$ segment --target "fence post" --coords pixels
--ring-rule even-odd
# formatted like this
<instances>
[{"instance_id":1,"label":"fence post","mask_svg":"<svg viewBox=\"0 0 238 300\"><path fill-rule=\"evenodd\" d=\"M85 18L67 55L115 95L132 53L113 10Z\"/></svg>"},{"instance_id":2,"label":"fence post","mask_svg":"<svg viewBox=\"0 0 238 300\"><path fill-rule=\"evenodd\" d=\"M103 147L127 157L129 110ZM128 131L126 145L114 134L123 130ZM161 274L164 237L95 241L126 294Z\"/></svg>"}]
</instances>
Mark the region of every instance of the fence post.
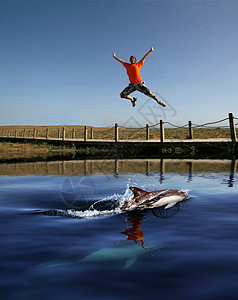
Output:
<instances>
[{"instance_id":1,"label":"fence post","mask_svg":"<svg viewBox=\"0 0 238 300\"><path fill-rule=\"evenodd\" d=\"M230 127L231 139L234 144L236 141L236 130L234 121L234 117L233 113L229 113L229 121Z\"/></svg>"},{"instance_id":2,"label":"fence post","mask_svg":"<svg viewBox=\"0 0 238 300\"><path fill-rule=\"evenodd\" d=\"M84 140L86 143L87 139L87 126L84 126Z\"/></svg>"},{"instance_id":3,"label":"fence post","mask_svg":"<svg viewBox=\"0 0 238 300\"><path fill-rule=\"evenodd\" d=\"M17 128L15 131L15 138L17 138Z\"/></svg>"},{"instance_id":4,"label":"fence post","mask_svg":"<svg viewBox=\"0 0 238 300\"><path fill-rule=\"evenodd\" d=\"M49 130L50 129L46 128L46 141L49 137Z\"/></svg>"},{"instance_id":5,"label":"fence post","mask_svg":"<svg viewBox=\"0 0 238 300\"><path fill-rule=\"evenodd\" d=\"M189 130L189 134L188 138L191 139L193 139L193 134L192 125L192 121L188 121Z\"/></svg>"},{"instance_id":6,"label":"fence post","mask_svg":"<svg viewBox=\"0 0 238 300\"><path fill-rule=\"evenodd\" d=\"M60 139L60 129L58 129L58 139Z\"/></svg>"},{"instance_id":7,"label":"fence post","mask_svg":"<svg viewBox=\"0 0 238 300\"><path fill-rule=\"evenodd\" d=\"M93 141L93 128L91 126L91 138Z\"/></svg>"},{"instance_id":8,"label":"fence post","mask_svg":"<svg viewBox=\"0 0 238 300\"><path fill-rule=\"evenodd\" d=\"M62 132L62 140L65 140L65 127L63 127Z\"/></svg>"},{"instance_id":9,"label":"fence post","mask_svg":"<svg viewBox=\"0 0 238 300\"><path fill-rule=\"evenodd\" d=\"M26 131L27 130L23 129L23 138L25 138L25 135Z\"/></svg>"},{"instance_id":10,"label":"fence post","mask_svg":"<svg viewBox=\"0 0 238 300\"><path fill-rule=\"evenodd\" d=\"M72 133L72 139L75 139L75 128L73 128Z\"/></svg>"},{"instance_id":11,"label":"fence post","mask_svg":"<svg viewBox=\"0 0 238 300\"><path fill-rule=\"evenodd\" d=\"M33 134L33 139L37 138L36 137L36 129L34 127Z\"/></svg>"},{"instance_id":12,"label":"fence post","mask_svg":"<svg viewBox=\"0 0 238 300\"><path fill-rule=\"evenodd\" d=\"M164 121L162 120L160 120L160 138L162 144L164 141Z\"/></svg>"},{"instance_id":13,"label":"fence post","mask_svg":"<svg viewBox=\"0 0 238 300\"><path fill-rule=\"evenodd\" d=\"M118 123L115 123L115 142L118 142L119 138L118 125Z\"/></svg>"},{"instance_id":14,"label":"fence post","mask_svg":"<svg viewBox=\"0 0 238 300\"><path fill-rule=\"evenodd\" d=\"M146 124L146 140L149 140L150 131L149 130L149 124Z\"/></svg>"}]
</instances>

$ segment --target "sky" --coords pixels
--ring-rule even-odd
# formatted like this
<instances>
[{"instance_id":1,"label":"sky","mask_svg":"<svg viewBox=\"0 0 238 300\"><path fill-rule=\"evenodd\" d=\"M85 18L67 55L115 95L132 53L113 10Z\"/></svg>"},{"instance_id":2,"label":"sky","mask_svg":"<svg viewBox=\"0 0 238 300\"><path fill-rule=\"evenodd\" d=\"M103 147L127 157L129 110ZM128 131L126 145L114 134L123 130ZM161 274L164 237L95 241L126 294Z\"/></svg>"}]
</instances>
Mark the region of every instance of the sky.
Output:
<instances>
[{"instance_id":1,"label":"sky","mask_svg":"<svg viewBox=\"0 0 238 300\"><path fill-rule=\"evenodd\" d=\"M191 120L194 124L201 124L226 118L229 112L233 112L238 118L238 1L199 0L175 1L151 1L109 0L105 1L55 0L0 0L0 125L71 125L112 126L116 123L126 127L142 127L146 124L153 125L161 120L180 126ZM125 68L111 56L114 51L119 58L127 62L132 54L139 60L150 50L150 44L155 49L146 60L141 70L141 76L146 85L162 100L168 104L166 108L161 107L153 100L138 92L131 94L139 99L134 109L129 100L121 99L119 94L129 83Z\"/></svg>"}]
</instances>

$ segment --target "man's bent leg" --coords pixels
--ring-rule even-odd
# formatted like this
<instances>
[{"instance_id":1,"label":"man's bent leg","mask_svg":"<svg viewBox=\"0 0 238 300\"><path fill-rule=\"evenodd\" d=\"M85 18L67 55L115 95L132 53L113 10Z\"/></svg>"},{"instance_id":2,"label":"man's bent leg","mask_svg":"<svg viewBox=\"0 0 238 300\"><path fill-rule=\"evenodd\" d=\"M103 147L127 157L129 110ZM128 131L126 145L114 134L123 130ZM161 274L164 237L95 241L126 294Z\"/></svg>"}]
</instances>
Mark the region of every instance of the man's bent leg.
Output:
<instances>
[{"instance_id":1,"label":"man's bent leg","mask_svg":"<svg viewBox=\"0 0 238 300\"><path fill-rule=\"evenodd\" d=\"M132 97L128 95L130 94L136 90L137 89L133 86L135 85L130 84L120 93L120 97L126 99L130 100L132 102L132 106L134 107L137 99L136 97Z\"/></svg>"},{"instance_id":2,"label":"man's bent leg","mask_svg":"<svg viewBox=\"0 0 238 300\"><path fill-rule=\"evenodd\" d=\"M149 89L144 83L145 82L140 82L136 85L136 89L144 94L149 97L153 99L159 104L164 107L166 107L166 104L158 99L155 94L152 93Z\"/></svg>"},{"instance_id":3,"label":"man's bent leg","mask_svg":"<svg viewBox=\"0 0 238 300\"><path fill-rule=\"evenodd\" d=\"M120 94L120 96L121 98L130 99L130 100L133 99L133 98L129 96L130 94L136 90L135 86L131 84L129 84Z\"/></svg>"}]
</instances>

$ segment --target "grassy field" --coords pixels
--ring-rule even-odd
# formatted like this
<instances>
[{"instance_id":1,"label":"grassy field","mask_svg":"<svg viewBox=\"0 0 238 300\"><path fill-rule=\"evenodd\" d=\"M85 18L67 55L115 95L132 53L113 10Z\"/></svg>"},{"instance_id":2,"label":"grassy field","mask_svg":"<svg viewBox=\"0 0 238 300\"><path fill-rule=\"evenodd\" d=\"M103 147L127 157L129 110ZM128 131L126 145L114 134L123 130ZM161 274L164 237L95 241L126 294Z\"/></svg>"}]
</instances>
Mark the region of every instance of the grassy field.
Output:
<instances>
[{"instance_id":1,"label":"grassy field","mask_svg":"<svg viewBox=\"0 0 238 300\"><path fill-rule=\"evenodd\" d=\"M40 144L34 143L20 143L4 142L0 142L0 162L2 161L3 162L9 160L21 160L29 158L36 159L46 159L50 157L58 156L62 156L73 155L80 152L80 150L78 149L66 147L49 145L50 144L44 143Z\"/></svg>"},{"instance_id":2,"label":"grassy field","mask_svg":"<svg viewBox=\"0 0 238 300\"><path fill-rule=\"evenodd\" d=\"M74 125L67 126L4 126L0 126L0 135L6 135L8 131L12 133L10 134L14 136L17 129L17 136L23 136L24 133L26 137L32 137L34 133L34 128L37 132L37 137L46 137L46 129L49 133L49 138L53 138L62 137L62 133L63 127L65 127L66 131L65 137L70 138L83 139L84 135L84 126ZM230 138L230 129L216 128L218 129L197 128L193 128L193 138L196 139L221 138ZM88 138L92 138L92 134L94 139L114 139L114 127L110 128L106 127L92 127L88 126ZM127 140L136 139L146 139L146 133L145 128L141 129L133 128L124 129L126 128L119 128L119 138ZM188 139L188 128L184 128L172 129L167 128L165 131L165 139ZM150 128L150 139L160 139L160 130L156 129Z\"/></svg>"}]
</instances>

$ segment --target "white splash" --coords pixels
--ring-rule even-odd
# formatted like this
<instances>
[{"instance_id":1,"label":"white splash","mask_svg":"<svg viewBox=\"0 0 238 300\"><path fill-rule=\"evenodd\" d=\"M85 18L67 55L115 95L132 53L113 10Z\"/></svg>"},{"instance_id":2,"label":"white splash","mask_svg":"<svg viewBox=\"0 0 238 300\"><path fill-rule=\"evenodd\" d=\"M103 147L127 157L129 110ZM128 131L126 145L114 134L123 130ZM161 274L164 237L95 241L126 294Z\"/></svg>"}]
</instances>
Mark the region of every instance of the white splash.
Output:
<instances>
[{"instance_id":1,"label":"white splash","mask_svg":"<svg viewBox=\"0 0 238 300\"><path fill-rule=\"evenodd\" d=\"M59 210L55 211L55 215L61 215L67 217L71 217L75 218L86 219L99 218L108 216L121 213L122 212L120 208L124 203L129 201L133 198L133 194L129 188L129 185L128 185L124 194L123 195L119 194L115 194L113 195L97 201L92 204L87 210L83 210L83 211L71 209L66 210L62 210L58 209Z\"/></svg>"}]
</instances>

